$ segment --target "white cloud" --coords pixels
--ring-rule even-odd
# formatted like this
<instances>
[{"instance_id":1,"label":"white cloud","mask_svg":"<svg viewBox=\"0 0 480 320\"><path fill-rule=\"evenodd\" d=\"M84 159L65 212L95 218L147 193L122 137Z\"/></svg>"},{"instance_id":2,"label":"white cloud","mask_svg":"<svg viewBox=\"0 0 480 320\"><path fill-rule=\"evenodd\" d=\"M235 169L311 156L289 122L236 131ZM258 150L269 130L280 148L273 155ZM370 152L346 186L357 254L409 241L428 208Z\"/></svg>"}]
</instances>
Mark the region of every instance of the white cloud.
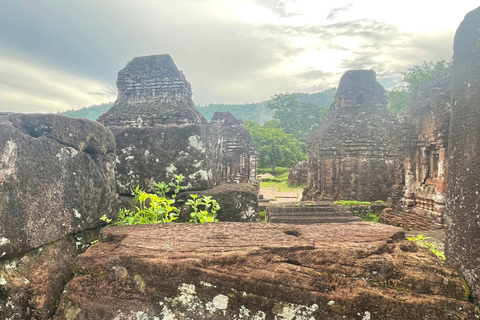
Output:
<instances>
[{"instance_id":1,"label":"white cloud","mask_svg":"<svg viewBox=\"0 0 480 320\"><path fill-rule=\"evenodd\" d=\"M0 55L0 111L19 112L56 112L74 108L75 109L82 107L115 100L116 92L110 85L95 80L83 78L67 73L13 58Z\"/></svg>"}]
</instances>

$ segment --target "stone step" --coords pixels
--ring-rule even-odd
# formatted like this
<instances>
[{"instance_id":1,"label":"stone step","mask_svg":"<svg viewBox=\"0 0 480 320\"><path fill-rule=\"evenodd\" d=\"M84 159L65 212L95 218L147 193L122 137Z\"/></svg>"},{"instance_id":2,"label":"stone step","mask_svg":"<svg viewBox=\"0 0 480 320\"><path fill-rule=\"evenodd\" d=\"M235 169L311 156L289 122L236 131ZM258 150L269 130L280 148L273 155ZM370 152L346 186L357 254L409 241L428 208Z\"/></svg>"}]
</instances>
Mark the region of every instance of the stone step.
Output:
<instances>
[{"instance_id":1,"label":"stone step","mask_svg":"<svg viewBox=\"0 0 480 320\"><path fill-rule=\"evenodd\" d=\"M306 216L308 217L302 216L284 216L280 217L278 216L270 217L268 222L273 223L297 224L306 224L329 223L340 223L357 222L361 221L361 218L356 216Z\"/></svg>"},{"instance_id":2,"label":"stone step","mask_svg":"<svg viewBox=\"0 0 480 320\"><path fill-rule=\"evenodd\" d=\"M302 207L270 207L269 210L270 212L281 213L321 213L342 212L351 213L349 209L346 207L306 207L308 208Z\"/></svg>"},{"instance_id":3,"label":"stone step","mask_svg":"<svg viewBox=\"0 0 480 320\"><path fill-rule=\"evenodd\" d=\"M322 216L322 217L327 216L352 216L352 213L349 211L337 211L333 210L331 211L327 211L305 212L300 211L296 212L268 212L269 215L285 217L290 216L294 217L297 216L303 216L307 217Z\"/></svg>"},{"instance_id":4,"label":"stone step","mask_svg":"<svg viewBox=\"0 0 480 320\"><path fill-rule=\"evenodd\" d=\"M317 202L312 205L306 205L302 203L298 204L291 204L288 206L276 206L267 208L266 215L266 221L272 223L304 224L331 223L343 223L361 221L361 218L353 215L349 208L345 206L340 206L336 205L331 202Z\"/></svg>"}]
</instances>

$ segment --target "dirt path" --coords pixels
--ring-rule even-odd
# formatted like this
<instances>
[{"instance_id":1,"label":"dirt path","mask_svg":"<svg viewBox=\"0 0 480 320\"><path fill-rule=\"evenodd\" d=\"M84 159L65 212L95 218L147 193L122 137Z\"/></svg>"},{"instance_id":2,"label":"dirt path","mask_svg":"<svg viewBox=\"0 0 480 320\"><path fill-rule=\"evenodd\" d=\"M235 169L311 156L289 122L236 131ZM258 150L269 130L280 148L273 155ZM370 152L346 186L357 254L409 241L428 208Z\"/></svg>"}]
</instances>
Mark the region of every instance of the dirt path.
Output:
<instances>
[{"instance_id":1,"label":"dirt path","mask_svg":"<svg viewBox=\"0 0 480 320\"><path fill-rule=\"evenodd\" d=\"M300 201L302 196L303 189L300 188L296 189L292 189L289 191L279 191L276 189L264 188L260 188L258 193L263 195L264 199L269 199L271 203L292 202Z\"/></svg>"}]
</instances>

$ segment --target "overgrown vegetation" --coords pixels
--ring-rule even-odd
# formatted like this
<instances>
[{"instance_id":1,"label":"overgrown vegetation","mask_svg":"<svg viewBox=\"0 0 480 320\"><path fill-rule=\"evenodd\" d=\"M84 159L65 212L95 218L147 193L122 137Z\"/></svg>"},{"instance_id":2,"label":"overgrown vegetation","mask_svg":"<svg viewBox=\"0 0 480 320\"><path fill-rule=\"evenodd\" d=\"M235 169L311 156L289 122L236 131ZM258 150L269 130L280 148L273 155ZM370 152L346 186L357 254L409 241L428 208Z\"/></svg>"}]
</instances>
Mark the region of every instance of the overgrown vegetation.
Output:
<instances>
[{"instance_id":1,"label":"overgrown vegetation","mask_svg":"<svg viewBox=\"0 0 480 320\"><path fill-rule=\"evenodd\" d=\"M418 65L412 67L402 74L402 82L388 93L389 109L393 114L395 114L404 109L410 108L417 86L426 81L436 74L441 72L451 66L451 61L442 60L435 63L424 61L422 65L418 66Z\"/></svg>"},{"instance_id":2,"label":"overgrown vegetation","mask_svg":"<svg viewBox=\"0 0 480 320\"><path fill-rule=\"evenodd\" d=\"M352 210L352 211L355 216L359 216L362 220L362 221L369 222L379 222L379 218L377 215L370 211L365 210L361 210L357 208L358 209ZM344 200L337 200L339 201L334 201L334 204L346 206L348 206L352 208L359 206L370 206L372 203L369 201ZM379 200L375 202L382 202L383 204L383 201Z\"/></svg>"},{"instance_id":3,"label":"overgrown vegetation","mask_svg":"<svg viewBox=\"0 0 480 320\"><path fill-rule=\"evenodd\" d=\"M367 212L364 217L360 217L362 218L362 221L371 222L379 222L379 217L375 214L371 212Z\"/></svg>"},{"instance_id":4,"label":"overgrown vegetation","mask_svg":"<svg viewBox=\"0 0 480 320\"><path fill-rule=\"evenodd\" d=\"M135 210L125 208L120 210L116 219L110 219L104 214L100 219L110 225L120 226L162 223L169 223L178 219L180 211L175 205L176 201L175 199L180 191L187 187L181 186L181 182L186 178L182 175L176 175L173 182L167 183L162 182L153 184L155 193L148 193L137 186L133 192L134 196ZM198 197L198 195L191 195L192 198L185 203L192 208L192 210L190 222L200 223L211 222L217 222L216 213L220 208L216 201L207 196Z\"/></svg>"},{"instance_id":5,"label":"overgrown vegetation","mask_svg":"<svg viewBox=\"0 0 480 320\"><path fill-rule=\"evenodd\" d=\"M407 237L408 240L414 242L419 245L428 249L436 256L445 260L446 259L444 253L436 249L435 242L430 242L427 240L431 237L427 237L421 234L415 237Z\"/></svg>"},{"instance_id":6,"label":"overgrown vegetation","mask_svg":"<svg viewBox=\"0 0 480 320\"><path fill-rule=\"evenodd\" d=\"M270 167L271 171L274 173L277 166L289 166L299 160L305 160L306 156L303 151L304 143L297 140L290 134L285 133L284 129L280 126L278 121L270 121L262 125L249 120L245 122L245 127L251 136L255 147L258 152L259 167Z\"/></svg>"},{"instance_id":7,"label":"overgrown vegetation","mask_svg":"<svg viewBox=\"0 0 480 320\"><path fill-rule=\"evenodd\" d=\"M274 111L273 118L279 121L279 125L287 134L291 134L297 141L306 142L307 135L315 130L316 130L327 114L328 106L324 107L320 107L319 105L309 102L301 102L296 96L287 93L274 95L267 107Z\"/></svg>"},{"instance_id":8,"label":"overgrown vegetation","mask_svg":"<svg viewBox=\"0 0 480 320\"><path fill-rule=\"evenodd\" d=\"M235 117L244 121L249 120L262 124L271 120L274 118L274 110L267 107L272 100L262 102L245 104L219 104L197 105L197 109L203 114L206 119L210 121L215 112L231 112ZM292 93L290 95L298 99L299 103L309 103L314 104L320 108L328 108L334 100L336 89L332 88L324 91L310 94L308 93Z\"/></svg>"},{"instance_id":9,"label":"overgrown vegetation","mask_svg":"<svg viewBox=\"0 0 480 320\"><path fill-rule=\"evenodd\" d=\"M103 114L107 112L113 105L113 102L108 102L110 103L106 103L98 105L94 105L76 110L73 109L62 112L60 114L72 117L79 118L84 118L95 121L96 120Z\"/></svg>"}]
</instances>

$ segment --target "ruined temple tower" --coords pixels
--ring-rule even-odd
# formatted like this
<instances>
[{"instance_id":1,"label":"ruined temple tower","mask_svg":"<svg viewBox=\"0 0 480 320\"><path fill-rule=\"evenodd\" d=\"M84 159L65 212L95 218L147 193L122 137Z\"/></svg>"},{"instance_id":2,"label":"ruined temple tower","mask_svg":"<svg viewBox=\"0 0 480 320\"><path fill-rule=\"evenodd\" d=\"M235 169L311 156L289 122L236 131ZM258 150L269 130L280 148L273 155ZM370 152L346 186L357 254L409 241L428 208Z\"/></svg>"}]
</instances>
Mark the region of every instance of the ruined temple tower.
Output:
<instances>
[{"instance_id":1,"label":"ruined temple tower","mask_svg":"<svg viewBox=\"0 0 480 320\"><path fill-rule=\"evenodd\" d=\"M397 122L390 114L387 108L387 99L385 90L376 80L376 73L371 70L355 70L346 72L342 77L333 103L330 108L327 118L323 121L318 129L307 138L308 172L308 181L303 196L303 200L386 200L390 195L391 188L395 181L395 152L391 141L397 126Z\"/></svg>"},{"instance_id":2,"label":"ruined temple tower","mask_svg":"<svg viewBox=\"0 0 480 320\"><path fill-rule=\"evenodd\" d=\"M253 146L253 142L249 133L244 127L244 122L236 118L229 112L215 112L210 124L216 126L220 130L223 142L222 147L222 170L221 177L222 183L250 183L258 187L258 182L256 178L257 174L257 152Z\"/></svg>"},{"instance_id":3,"label":"ruined temple tower","mask_svg":"<svg viewBox=\"0 0 480 320\"><path fill-rule=\"evenodd\" d=\"M133 58L125 68L119 71L116 83L118 90L118 95L113 107L106 113L100 117L99 121L108 127L153 127L159 125L175 124L179 125L186 124L207 123L200 112L196 109L192 99L191 85L186 79L182 71L178 69L170 55L164 54Z\"/></svg>"},{"instance_id":4,"label":"ruined temple tower","mask_svg":"<svg viewBox=\"0 0 480 320\"><path fill-rule=\"evenodd\" d=\"M474 302L480 307L480 7L465 15L465 19L460 25L455 35L452 77L452 113L450 122L448 174L447 181L446 230L446 251L447 262L461 272L470 288Z\"/></svg>"},{"instance_id":5,"label":"ruined temple tower","mask_svg":"<svg viewBox=\"0 0 480 320\"><path fill-rule=\"evenodd\" d=\"M139 184L141 188L151 191L155 182L171 182L176 175L182 174L185 178L183 184L187 185L187 190L204 190L212 188L222 183L235 182L245 182L256 183L256 154L252 146L250 136L243 127L243 122L237 120L231 115L218 116L218 120L210 125L196 108L192 98L192 90L182 71L179 70L169 55L154 55L143 57L137 57L130 61L117 75L118 96L113 107L98 120L110 129L115 136L117 160L115 169L118 194L128 194Z\"/></svg>"}]
</instances>

